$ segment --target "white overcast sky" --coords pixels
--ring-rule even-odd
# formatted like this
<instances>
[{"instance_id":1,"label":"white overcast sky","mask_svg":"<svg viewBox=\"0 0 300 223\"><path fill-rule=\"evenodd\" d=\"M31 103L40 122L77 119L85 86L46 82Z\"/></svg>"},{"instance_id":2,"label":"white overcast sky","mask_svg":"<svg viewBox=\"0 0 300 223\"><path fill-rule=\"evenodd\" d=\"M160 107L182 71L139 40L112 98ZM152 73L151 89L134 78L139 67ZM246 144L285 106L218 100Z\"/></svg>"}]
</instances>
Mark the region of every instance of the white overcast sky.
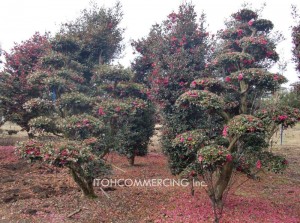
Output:
<instances>
[{"instance_id":1,"label":"white overcast sky","mask_svg":"<svg viewBox=\"0 0 300 223\"><path fill-rule=\"evenodd\" d=\"M89 6L89 0L0 0L0 42L2 49L8 51L13 46L14 42L18 43L31 37L37 31L41 32L50 31L54 34L59 28L59 24L66 21L76 18L81 10ZM185 1L181 0L120 0L123 7L124 17L121 26L125 28L125 39L126 49L124 52L124 57L120 61L123 65L128 66L134 57L129 42L130 39L136 39L147 35L151 26L156 22L160 23L170 13L177 10L179 5ZM294 65L291 61L291 31L290 26L294 24L291 14L291 5L293 4L300 8L300 4L299 0L253 0L247 2L252 4L254 8L260 8L265 1L266 6L263 12L263 18L271 20L274 24L274 29L282 32L287 39L279 45L277 50L281 56L288 62L288 70L283 74L289 79L289 83L297 81L297 76ZM196 7L196 11L199 15L203 10L206 14L210 32L214 33L223 27L224 19L229 17L233 13L238 10L244 1L240 0L193 0ZM117 1L114 0L94 0L98 5L111 6Z\"/></svg>"}]
</instances>

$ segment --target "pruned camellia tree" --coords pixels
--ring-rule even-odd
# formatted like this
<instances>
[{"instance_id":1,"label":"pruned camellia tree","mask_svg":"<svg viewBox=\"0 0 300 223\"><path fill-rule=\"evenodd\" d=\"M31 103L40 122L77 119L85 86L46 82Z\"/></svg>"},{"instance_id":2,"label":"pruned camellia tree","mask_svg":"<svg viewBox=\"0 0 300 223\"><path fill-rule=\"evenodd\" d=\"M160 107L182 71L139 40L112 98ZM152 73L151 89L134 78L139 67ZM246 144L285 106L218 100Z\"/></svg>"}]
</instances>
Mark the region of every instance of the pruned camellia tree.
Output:
<instances>
[{"instance_id":1,"label":"pruned camellia tree","mask_svg":"<svg viewBox=\"0 0 300 223\"><path fill-rule=\"evenodd\" d=\"M176 104L180 110L201 110L208 122L199 128L179 134L174 140L174 146L182 147L194 155L191 161L185 170L191 173L193 177L204 179L208 186L207 191L213 206L215 217L215 222L219 222L221 217L225 198L232 182L233 177L236 172L244 173L249 177L255 179L258 171L262 168L277 173L285 169L287 165L285 158L267 151L269 140L279 124L288 127L294 126L300 118L300 113L298 109L278 106L261 108L261 102L267 94L275 92L286 81L285 77L277 73L272 73L267 70L271 65L278 61L279 57L275 50L276 41L271 34L273 23L268 20L259 18L256 12L249 9L243 8L232 15L232 19L227 23L226 29L219 31L220 44L213 58L206 68L210 76L196 79L190 83L191 89L187 91L177 99ZM193 141L197 143L197 147L190 147Z\"/></svg>"},{"instance_id":2,"label":"pruned camellia tree","mask_svg":"<svg viewBox=\"0 0 300 223\"><path fill-rule=\"evenodd\" d=\"M50 133L56 136L55 140L47 143L36 138L19 144L16 149L17 153L22 157L34 161L41 161L59 167L69 168L71 175L82 191L84 196L91 198L96 197L93 187L93 179L101 178L110 172L110 166L106 161L106 156L109 152L114 151L124 154L130 159L134 160L135 155L146 154L146 146L153 131L152 106L146 99L143 86L132 82L132 74L130 70L117 65L111 65L111 61L118 56L121 44L123 30L119 26L122 14L118 3L114 8L106 9L94 6L90 9L82 11L82 15L77 20L63 25L62 29L51 41L51 49L39 59L39 69L33 71L26 76L26 80L35 91L35 95L25 101L22 107L28 114L35 114L28 122L31 131L36 135Z\"/></svg>"},{"instance_id":3,"label":"pruned camellia tree","mask_svg":"<svg viewBox=\"0 0 300 223\"><path fill-rule=\"evenodd\" d=\"M246 8L240 10L232 15L230 20L226 21L226 28L218 33L215 47L211 48L202 22L199 26L195 21L196 15L191 4L183 4L180 8L178 13L171 13L163 24L154 26L147 38L134 42L135 49L141 54L132 65L138 74L138 80L147 82L153 93L153 97L160 105L164 117L163 146L169 158L169 164L173 173L192 179L203 180L207 183L207 192L213 206L215 222L219 222L222 214L225 199L234 177L239 173L246 174L249 178L256 179L258 170L265 169L278 173L285 169L287 165L285 158L268 151L269 141L279 124L291 128L299 120L300 114L298 109L282 106L276 106L262 107L262 100L279 89L280 85L286 82L286 78L282 74L268 72L268 68L278 61L279 57L275 50L278 41L281 37L272 34L273 24L270 20L260 18L256 12Z\"/></svg>"}]
</instances>

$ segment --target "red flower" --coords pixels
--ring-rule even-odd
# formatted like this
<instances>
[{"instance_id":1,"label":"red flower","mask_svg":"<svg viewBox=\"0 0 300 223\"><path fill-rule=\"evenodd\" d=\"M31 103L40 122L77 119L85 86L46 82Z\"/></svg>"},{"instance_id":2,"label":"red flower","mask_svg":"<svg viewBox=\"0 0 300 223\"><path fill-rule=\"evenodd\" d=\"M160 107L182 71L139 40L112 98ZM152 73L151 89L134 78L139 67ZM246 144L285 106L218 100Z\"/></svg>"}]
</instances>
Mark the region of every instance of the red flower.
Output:
<instances>
[{"instance_id":1,"label":"red flower","mask_svg":"<svg viewBox=\"0 0 300 223\"><path fill-rule=\"evenodd\" d=\"M227 154L229 155L226 155L226 160L227 162L231 162L233 159L232 155L231 154Z\"/></svg>"},{"instance_id":2,"label":"red flower","mask_svg":"<svg viewBox=\"0 0 300 223\"><path fill-rule=\"evenodd\" d=\"M261 169L262 165L260 160L259 159L256 163L256 167L257 169Z\"/></svg>"},{"instance_id":3,"label":"red flower","mask_svg":"<svg viewBox=\"0 0 300 223\"><path fill-rule=\"evenodd\" d=\"M228 76L225 77L225 82L231 82L231 78Z\"/></svg>"},{"instance_id":4,"label":"red flower","mask_svg":"<svg viewBox=\"0 0 300 223\"><path fill-rule=\"evenodd\" d=\"M242 35L243 31L242 29L238 29L237 34L238 34L238 38L239 37Z\"/></svg>"},{"instance_id":5,"label":"red flower","mask_svg":"<svg viewBox=\"0 0 300 223\"><path fill-rule=\"evenodd\" d=\"M184 142L184 138L182 136L180 139L180 142Z\"/></svg>"},{"instance_id":6,"label":"red flower","mask_svg":"<svg viewBox=\"0 0 300 223\"><path fill-rule=\"evenodd\" d=\"M240 81L243 80L243 74L241 72L238 76L238 80Z\"/></svg>"},{"instance_id":7,"label":"red flower","mask_svg":"<svg viewBox=\"0 0 300 223\"><path fill-rule=\"evenodd\" d=\"M90 122L89 121L88 119L84 119L83 122L84 125L86 125Z\"/></svg>"},{"instance_id":8,"label":"red flower","mask_svg":"<svg viewBox=\"0 0 300 223\"><path fill-rule=\"evenodd\" d=\"M192 81L191 86L193 88L195 88L197 84L197 82L196 81Z\"/></svg>"},{"instance_id":9,"label":"red flower","mask_svg":"<svg viewBox=\"0 0 300 223\"><path fill-rule=\"evenodd\" d=\"M192 137L188 137L187 141L188 139L188 141L192 141Z\"/></svg>"},{"instance_id":10,"label":"red flower","mask_svg":"<svg viewBox=\"0 0 300 223\"><path fill-rule=\"evenodd\" d=\"M179 83L180 86L184 86L185 84L186 83L182 81L180 82Z\"/></svg>"},{"instance_id":11,"label":"red flower","mask_svg":"<svg viewBox=\"0 0 300 223\"><path fill-rule=\"evenodd\" d=\"M276 73L273 78L276 82L279 78L279 77Z\"/></svg>"},{"instance_id":12,"label":"red flower","mask_svg":"<svg viewBox=\"0 0 300 223\"><path fill-rule=\"evenodd\" d=\"M289 117L286 115L282 115L278 116L278 119L281 121L283 121L287 119Z\"/></svg>"},{"instance_id":13,"label":"red flower","mask_svg":"<svg viewBox=\"0 0 300 223\"><path fill-rule=\"evenodd\" d=\"M65 150L61 151L61 153L62 156L67 156L68 154L69 153Z\"/></svg>"},{"instance_id":14,"label":"red flower","mask_svg":"<svg viewBox=\"0 0 300 223\"><path fill-rule=\"evenodd\" d=\"M100 107L98 111L98 114L101 116L107 114L102 110L104 109Z\"/></svg>"},{"instance_id":15,"label":"red flower","mask_svg":"<svg viewBox=\"0 0 300 223\"><path fill-rule=\"evenodd\" d=\"M254 19L250 19L252 20L248 21L248 25L251 26L253 25Z\"/></svg>"}]
</instances>

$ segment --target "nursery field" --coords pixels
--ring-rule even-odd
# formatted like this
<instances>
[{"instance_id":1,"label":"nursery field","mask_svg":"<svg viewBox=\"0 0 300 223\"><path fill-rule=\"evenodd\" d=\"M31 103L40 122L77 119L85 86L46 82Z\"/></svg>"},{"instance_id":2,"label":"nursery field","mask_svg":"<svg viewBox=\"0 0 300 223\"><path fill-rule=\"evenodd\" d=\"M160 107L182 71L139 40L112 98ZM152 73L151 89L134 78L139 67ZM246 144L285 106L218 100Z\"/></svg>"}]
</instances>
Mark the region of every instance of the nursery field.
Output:
<instances>
[{"instance_id":1,"label":"nursery field","mask_svg":"<svg viewBox=\"0 0 300 223\"><path fill-rule=\"evenodd\" d=\"M115 185L102 188L105 192L99 187L94 188L99 198L91 200L83 198L79 189L68 174L68 170L51 167L39 163L31 164L17 158L14 154L14 146L0 146L0 222L111 222L121 223L140 222L213 222L213 216L204 187L195 187L195 196L190 196L190 187L177 186L171 187L158 186L144 187ZM292 129L286 130L284 134L284 142L282 146L278 145L279 141L278 134L274 139L275 144L272 149L277 153L285 155L289 163L289 167L284 174L267 174L261 171L259 183L249 180L243 175L237 175L235 185L231 190L230 195L226 201L224 216L221 222L299 222L300 216L300 160L299 156L300 152L299 142L300 134L300 125ZM114 165L112 179L175 179L169 171L166 157L162 154L158 139L157 133L152 140L147 157L137 157L135 166L129 166L126 158L113 154L106 157L107 162ZM25 136L14 135L6 136L6 142L24 138ZM5 141L2 135L2 143Z\"/></svg>"}]
</instances>

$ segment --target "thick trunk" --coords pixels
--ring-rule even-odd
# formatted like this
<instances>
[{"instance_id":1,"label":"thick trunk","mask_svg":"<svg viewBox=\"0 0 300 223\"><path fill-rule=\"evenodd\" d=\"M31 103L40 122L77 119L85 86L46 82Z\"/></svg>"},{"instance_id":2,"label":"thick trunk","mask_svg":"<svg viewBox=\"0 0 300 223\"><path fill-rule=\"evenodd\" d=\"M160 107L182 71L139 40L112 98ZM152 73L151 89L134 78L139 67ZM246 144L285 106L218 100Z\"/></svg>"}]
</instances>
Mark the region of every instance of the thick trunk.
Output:
<instances>
[{"instance_id":1,"label":"thick trunk","mask_svg":"<svg viewBox=\"0 0 300 223\"><path fill-rule=\"evenodd\" d=\"M130 166L134 166L135 156L133 155L128 158L128 163L129 161Z\"/></svg>"},{"instance_id":2,"label":"thick trunk","mask_svg":"<svg viewBox=\"0 0 300 223\"><path fill-rule=\"evenodd\" d=\"M81 189L84 196L88 198L96 198L97 196L94 191L93 186L93 179L89 177L84 176L84 173L80 166L79 167L74 165L73 164L70 168L72 176L74 180L80 188Z\"/></svg>"},{"instance_id":3,"label":"thick trunk","mask_svg":"<svg viewBox=\"0 0 300 223\"><path fill-rule=\"evenodd\" d=\"M210 194L209 196L211 200L214 212L215 218L214 222L216 223L220 223L219 222L222 216L223 204L224 206L223 200L223 196L224 192L226 189L231 178L233 168L233 164L230 162L225 164L214 187L214 189Z\"/></svg>"},{"instance_id":4,"label":"thick trunk","mask_svg":"<svg viewBox=\"0 0 300 223\"><path fill-rule=\"evenodd\" d=\"M220 174L218 181L216 182L215 191L215 200L218 204L222 204L223 193L227 187L231 177L233 168L233 164L230 162L225 164Z\"/></svg>"}]
</instances>

